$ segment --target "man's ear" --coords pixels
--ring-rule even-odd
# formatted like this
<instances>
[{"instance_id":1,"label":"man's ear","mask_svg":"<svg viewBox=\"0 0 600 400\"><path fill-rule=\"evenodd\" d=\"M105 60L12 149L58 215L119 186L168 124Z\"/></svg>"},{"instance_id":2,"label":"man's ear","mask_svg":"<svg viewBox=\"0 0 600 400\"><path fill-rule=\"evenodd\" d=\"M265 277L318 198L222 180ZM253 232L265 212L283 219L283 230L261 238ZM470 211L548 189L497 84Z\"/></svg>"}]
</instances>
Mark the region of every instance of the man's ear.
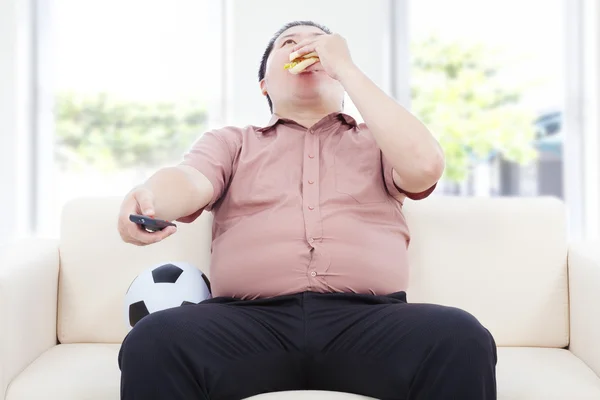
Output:
<instances>
[{"instance_id":1,"label":"man's ear","mask_svg":"<svg viewBox=\"0 0 600 400\"><path fill-rule=\"evenodd\" d=\"M260 82L260 88L263 96L267 96L268 94L266 87L266 84L265 79L262 79Z\"/></svg>"}]
</instances>

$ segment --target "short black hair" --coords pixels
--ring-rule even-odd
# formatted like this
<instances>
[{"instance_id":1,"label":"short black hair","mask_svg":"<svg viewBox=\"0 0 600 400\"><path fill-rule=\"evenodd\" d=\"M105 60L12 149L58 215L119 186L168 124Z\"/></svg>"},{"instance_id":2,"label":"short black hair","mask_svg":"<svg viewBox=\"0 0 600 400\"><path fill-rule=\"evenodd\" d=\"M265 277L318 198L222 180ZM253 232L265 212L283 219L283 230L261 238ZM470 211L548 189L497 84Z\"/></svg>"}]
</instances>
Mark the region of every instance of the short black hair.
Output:
<instances>
[{"instance_id":1,"label":"short black hair","mask_svg":"<svg viewBox=\"0 0 600 400\"><path fill-rule=\"evenodd\" d=\"M259 82L264 79L266 72L266 67L267 61L273 49L275 41L277 40L282 33L291 28L297 26L312 26L317 28L328 34L332 33L328 27L312 21L305 20L301 21L293 21L286 24L277 31L270 40L262 56L262 57L258 73L258 78ZM266 95L269 106L271 112L273 112L273 105L271 100L268 94Z\"/></svg>"}]
</instances>

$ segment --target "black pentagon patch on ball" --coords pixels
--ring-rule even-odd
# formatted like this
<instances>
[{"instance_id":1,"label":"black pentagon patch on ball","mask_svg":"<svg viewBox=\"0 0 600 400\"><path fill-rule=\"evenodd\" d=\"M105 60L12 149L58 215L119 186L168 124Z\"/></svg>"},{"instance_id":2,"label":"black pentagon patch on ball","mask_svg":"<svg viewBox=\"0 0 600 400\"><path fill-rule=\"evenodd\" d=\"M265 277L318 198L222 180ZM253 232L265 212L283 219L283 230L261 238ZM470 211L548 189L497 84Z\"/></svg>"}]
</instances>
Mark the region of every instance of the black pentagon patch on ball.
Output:
<instances>
[{"instance_id":1,"label":"black pentagon patch on ball","mask_svg":"<svg viewBox=\"0 0 600 400\"><path fill-rule=\"evenodd\" d=\"M150 314L143 300L135 303L130 304L129 309L129 322L132 327L143 318Z\"/></svg>"},{"instance_id":2,"label":"black pentagon patch on ball","mask_svg":"<svg viewBox=\"0 0 600 400\"><path fill-rule=\"evenodd\" d=\"M153 279L155 283L175 283L179 277L183 272L183 270L175 265L171 264L165 264L153 270L152 273Z\"/></svg>"}]
</instances>

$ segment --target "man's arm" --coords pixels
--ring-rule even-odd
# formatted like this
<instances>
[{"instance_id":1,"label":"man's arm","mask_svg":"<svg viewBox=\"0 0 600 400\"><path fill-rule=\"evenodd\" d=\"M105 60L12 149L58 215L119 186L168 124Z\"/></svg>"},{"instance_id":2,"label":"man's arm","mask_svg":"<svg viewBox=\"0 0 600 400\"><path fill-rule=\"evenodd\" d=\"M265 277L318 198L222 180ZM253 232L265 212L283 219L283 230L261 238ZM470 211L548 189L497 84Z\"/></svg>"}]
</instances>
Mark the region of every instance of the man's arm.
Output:
<instances>
[{"instance_id":1,"label":"man's arm","mask_svg":"<svg viewBox=\"0 0 600 400\"><path fill-rule=\"evenodd\" d=\"M175 227L168 227L160 232L148 233L129 221L129 215L134 213L171 221L192 222L205 210L210 209L222 195L232 174L233 164L233 156L239 147L239 130L231 129L208 132L201 136L186 154L179 165L161 169L146 181L129 192L122 203L119 215L119 232L125 242L142 245L159 242L177 231Z\"/></svg>"},{"instance_id":2,"label":"man's arm","mask_svg":"<svg viewBox=\"0 0 600 400\"><path fill-rule=\"evenodd\" d=\"M154 209L146 210L141 210L144 215L153 215L157 218L172 221L188 216L205 207L213 197L214 190L212 184L203 174L193 167L186 165L178 165L178 166L163 168L150 177L142 186L150 191L153 197L152 202Z\"/></svg>"},{"instance_id":3,"label":"man's arm","mask_svg":"<svg viewBox=\"0 0 600 400\"><path fill-rule=\"evenodd\" d=\"M445 164L443 151L435 139L423 124L373 83L353 62L345 39L338 34L319 35L299 43L292 49L291 59L314 51L319 55L320 62L326 72L334 79L338 80L347 92L365 121L387 161L392 165L394 171L393 176L394 183L403 191L410 193L419 193L431 188L441 177Z\"/></svg>"},{"instance_id":4,"label":"man's arm","mask_svg":"<svg viewBox=\"0 0 600 400\"><path fill-rule=\"evenodd\" d=\"M118 230L122 239L126 242L141 246L159 242L176 232L176 227L169 227L159 232L149 233L129 221L129 215L134 214L141 214L151 217L168 220L174 220L194 213L197 209L205 207L213 196L213 186L204 175L192 167L182 165L162 169L158 171L143 184L136 187L126 195L121 205L118 220Z\"/></svg>"},{"instance_id":5,"label":"man's arm","mask_svg":"<svg viewBox=\"0 0 600 400\"><path fill-rule=\"evenodd\" d=\"M365 122L384 155L392 166L394 170L393 179L395 184L404 191L411 193L420 193L430 188L439 180L443 173L445 161L442 149L436 140L426 127L416 118L385 93L357 67L353 65L340 73L339 80L363 117Z\"/></svg>"}]
</instances>

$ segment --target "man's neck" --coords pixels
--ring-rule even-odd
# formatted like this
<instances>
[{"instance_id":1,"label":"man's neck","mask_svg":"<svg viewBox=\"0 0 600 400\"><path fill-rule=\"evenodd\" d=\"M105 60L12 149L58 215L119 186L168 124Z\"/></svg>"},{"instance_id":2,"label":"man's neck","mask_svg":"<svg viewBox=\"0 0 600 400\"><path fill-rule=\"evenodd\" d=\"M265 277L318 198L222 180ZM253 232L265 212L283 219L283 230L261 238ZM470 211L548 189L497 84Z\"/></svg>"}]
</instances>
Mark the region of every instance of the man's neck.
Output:
<instances>
[{"instance_id":1,"label":"man's neck","mask_svg":"<svg viewBox=\"0 0 600 400\"><path fill-rule=\"evenodd\" d=\"M278 108L274 110L274 113L283 118L290 119L303 126L309 128L318 122L323 118L329 114L343 111L338 107L313 107L309 108L303 107L298 107L294 108L290 107L291 108Z\"/></svg>"}]
</instances>

